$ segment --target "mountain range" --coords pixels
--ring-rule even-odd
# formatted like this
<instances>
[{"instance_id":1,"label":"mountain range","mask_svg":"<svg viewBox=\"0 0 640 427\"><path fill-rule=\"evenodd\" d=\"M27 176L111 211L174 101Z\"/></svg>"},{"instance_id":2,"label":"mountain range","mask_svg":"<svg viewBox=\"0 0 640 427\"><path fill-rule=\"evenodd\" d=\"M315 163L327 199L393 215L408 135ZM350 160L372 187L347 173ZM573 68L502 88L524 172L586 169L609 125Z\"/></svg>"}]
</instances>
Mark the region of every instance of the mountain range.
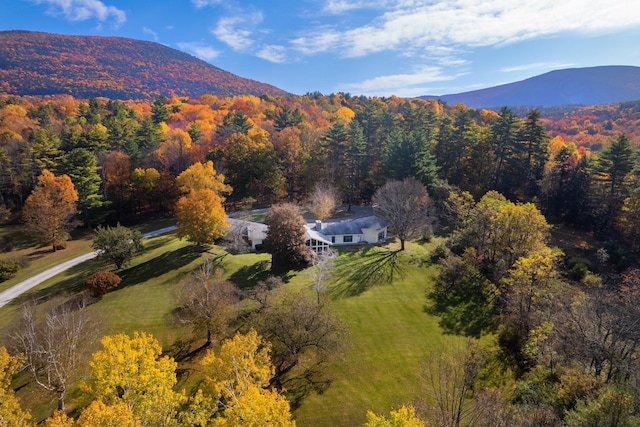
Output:
<instances>
[{"instance_id":1,"label":"mountain range","mask_svg":"<svg viewBox=\"0 0 640 427\"><path fill-rule=\"evenodd\" d=\"M600 66L596 67L564 69L553 71L521 81L473 91L439 96L430 95L422 96L423 99L440 99L450 104L463 103L468 107L479 108L491 108L507 106L551 107L565 105L591 105L615 103L636 100L640 100L640 67L630 66Z\"/></svg>"},{"instance_id":2,"label":"mountain range","mask_svg":"<svg viewBox=\"0 0 640 427\"><path fill-rule=\"evenodd\" d=\"M101 96L117 99L149 99L162 95L172 95L192 97L208 94L227 96L238 95L286 95L287 92L271 85L240 77L216 67L188 54L157 43L118 37L88 36L74 36L25 31L0 31L0 93L19 95L42 95L67 94L80 98Z\"/></svg>"},{"instance_id":3,"label":"mountain range","mask_svg":"<svg viewBox=\"0 0 640 427\"><path fill-rule=\"evenodd\" d=\"M237 76L181 51L153 42L117 37L87 36L73 36L27 31L0 31L0 93L19 95L44 95L67 94L80 98L101 96L116 99L151 99L161 95L196 97L206 94L226 96L241 95L287 95L286 91L271 85ZM473 108L526 107L552 107L566 105L595 105L640 100L640 67L628 66L601 66L556 70L524 80L483 89L454 94L421 96L425 99L440 99L450 104L461 103Z\"/></svg>"}]
</instances>

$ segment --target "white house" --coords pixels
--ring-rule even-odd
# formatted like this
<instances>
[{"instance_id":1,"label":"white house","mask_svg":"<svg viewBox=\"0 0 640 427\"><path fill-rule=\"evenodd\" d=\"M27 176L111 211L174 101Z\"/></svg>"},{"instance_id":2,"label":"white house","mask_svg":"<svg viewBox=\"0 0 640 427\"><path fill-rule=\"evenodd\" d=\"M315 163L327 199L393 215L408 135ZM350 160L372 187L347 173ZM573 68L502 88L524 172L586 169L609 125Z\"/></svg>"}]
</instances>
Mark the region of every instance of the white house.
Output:
<instances>
[{"instance_id":1,"label":"white house","mask_svg":"<svg viewBox=\"0 0 640 427\"><path fill-rule=\"evenodd\" d=\"M331 242L331 245L376 244L385 241L387 237L387 223L376 216L369 216L351 220L347 220L339 222L323 223L316 221L315 230Z\"/></svg>"},{"instance_id":2,"label":"white house","mask_svg":"<svg viewBox=\"0 0 640 427\"><path fill-rule=\"evenodd\" d=\"M318 221L314 224L307 224L306 229L307 245L316 252L321 252L332 246L362 244L375 244L385 241L387 237L387 223L375 216L370 216L346 221L326 223ZM232 227L232 231L242 233L246 238L254 251L261 249L268 228L265 224L229 218Z\"/></svg>"}]
</instances>

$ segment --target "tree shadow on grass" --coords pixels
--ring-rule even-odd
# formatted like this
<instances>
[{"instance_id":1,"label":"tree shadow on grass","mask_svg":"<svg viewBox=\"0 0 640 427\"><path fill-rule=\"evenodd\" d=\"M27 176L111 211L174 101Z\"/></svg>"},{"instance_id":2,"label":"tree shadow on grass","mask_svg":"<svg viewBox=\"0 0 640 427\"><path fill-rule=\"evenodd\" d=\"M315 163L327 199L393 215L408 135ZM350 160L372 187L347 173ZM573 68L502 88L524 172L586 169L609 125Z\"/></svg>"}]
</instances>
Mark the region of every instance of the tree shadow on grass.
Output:
<instances>
[{"instance_id":1,"label":"tree shadow on grass","mask_svg":"<svg viewBox=\"0 0 640 427\"><path fill-rule=\"evenodd\" d=\"M57 296L64 295L71 295L79 293L83 291L85 281L90 275L99 270L103 270L108 268L106 263L102 259L95 258L72 267L62 274L70 276L65 279L57 282L51 286L29 291L16 298L12 303L19 305L27 301L35 301L39 304L47 301Z\"/></svg>"},{"instance_id":2,"label":"tree shadow on grass","mask_svg":"<svg viewBox=\"0 0 640 427\"><path fill-rule=\"evenodd\" d=\"M454 294L443 292L430 292L427 296L430 300L424 307L425 312L440 317L439 324L446 334L468 336L478 338L486 333L496 332L497 324L496 309L494 304L495 296L491 286L471 286L465 287L465 292L460 294Z\"/></svg>"},{"instance_id":3,"label":"tree shadow on grass","mask_svg":"<svg viewBox=\"0 0 640 427\"><path fill-rule=\"evenodd\" d=\"M250 265L243 266L234 273L230 275L229 280L235 284L239 289L243 290L254 287L259 281L264 281L270 277L277 276L281 278L286 283L290 279L290 275L288 271L280 274L275 274L270 267L271 262L267 260L263 260Z\"/></svg>"},{"instance_id":4,"label":"tree shadow on grass","mask_svg":"<svg viewBox=\"0 0 640 427\"><path fill-rule=\"evenodd\" d=\"M161 247L165 245L175 238L174 236L170 235L160 235L162 236L157 236L150 239L143 239L142 242L144 251L150 251Z\"/></svg>"},{"instance_id":5,"label":"tree shadow on grass","mask_svg":"<svg viewBox=\"0 0 640 427\"><path fill-rule=\"evenodd\" d=\"M398 261L398 256L400 251L388 251L375 248L368 248L357 253L350 257L340 258L334 271L335 282L329 291L331 296L335 298L357 296L373 286L384 284L390 284L396 276L403 277L403 271Z\"/></svg>"},{"instance_id":6,"label":"tree shadow on grass","mask_svg":"<svg viewBox=\"0 0 640 427\"><path fill-rule=\"evenodd\" d=\"M72 295L82 292L85 287L85 281L92 274L100 270L110 270L114 266L99 258L95 258L72 267L65 272L68 277L50 286L25 293L11 303L19 305L27 301L32 300L41 303L60 295ZM180 268L199 258L200 254L194 251L190 245L171 252L170 251L136 266L115 272L121 277L122 281L118 289L144 282L150 279Z\"/></svg>"},{"instance_id":7,"label":"tree shadow on grass","mask_svg":"<svg viewBox=\"0 0 640 427\"><path fill-rule=\"evenodd\" d=\"M332 382L329 378L326 378L321 371L311 370L306 370L300 375L294 378L289 378L286 384L286 390L285 394L290 403L292 411L298 409L307 396L313 393L317 394L321 394L328 389Z\"/></svg>"},{"instance_id":8,"label":"tree shadow on grass","mask_svg":"<svg viewBox=\"0 0 640 427\"><path fill-rule=\"evenodd\" d=\"M145 282L155 277L157 277L178 269L187 265L200 257L200 253L194 250L192 246L186 246L170 252L167 252L159 256L137 265L118 272L122 279L119 289Z\"/></svg>"}]
</instances>

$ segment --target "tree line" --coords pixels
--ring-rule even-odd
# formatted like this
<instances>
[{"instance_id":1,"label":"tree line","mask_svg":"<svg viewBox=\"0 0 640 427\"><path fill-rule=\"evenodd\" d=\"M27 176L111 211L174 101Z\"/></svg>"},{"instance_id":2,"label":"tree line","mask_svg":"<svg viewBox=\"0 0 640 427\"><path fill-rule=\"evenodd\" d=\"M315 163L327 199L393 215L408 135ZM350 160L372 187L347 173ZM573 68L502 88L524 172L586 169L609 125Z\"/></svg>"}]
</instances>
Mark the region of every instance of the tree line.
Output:
<instances>
[{"instance_id":1,"label":"tree line","mask_svg":"<svg viewBox=\"0 0 640 427\"><path fill-rule=\"evenodd\" d=\"M152 102L125 102L96 97L84 102L67 96L49 99L7 97L0 102L0 206L4 219L21 211L43 170L69 176L77 192L79 218L88 225L130 220L138 215L171 210L182 192L174 179L192 164L211 160L232 190L226 196L226 206L231 209L268 205L280 201L303 202L318 182L332 185L343 203L369 203L375 191L388 180L415 177L436 197L454 187L471 193L476 200L492 189L515 201L535 201L552 222L562 222L593 231L611 231L617 227L628 235L628 222L619 219L625 200L633 195L637 155L634 145L624 133L610 139L603 149L593 154L588 148L549 137L539 112L532 109L522 118L506 107L497 112L413 99L352 97L343 93L329 96L310 94L297 97L243 96L226 98L208 95L195 99L161 97ZM624 209L633 209L632 199Z\"/></svg>"}]
</instances>

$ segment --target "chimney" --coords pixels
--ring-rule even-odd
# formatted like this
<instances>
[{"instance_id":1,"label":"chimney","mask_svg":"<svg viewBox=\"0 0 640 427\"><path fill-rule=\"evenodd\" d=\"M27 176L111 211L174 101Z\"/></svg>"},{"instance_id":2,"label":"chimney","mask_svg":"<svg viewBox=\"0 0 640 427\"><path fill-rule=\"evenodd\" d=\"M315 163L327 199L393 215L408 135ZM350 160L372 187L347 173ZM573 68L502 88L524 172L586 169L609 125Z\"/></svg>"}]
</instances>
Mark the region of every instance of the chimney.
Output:
<instances>
[{"instance_id":1,"label":"chimney","mask_svg":"<svg viewBox=\"0 0 640 427\"><path fill-rule=\"evenodd\" d=\"M322 221L320 220L316 220L315 223L315 230L317 231L321 231L322 229Z\"/></svg>"}]
</instances>

